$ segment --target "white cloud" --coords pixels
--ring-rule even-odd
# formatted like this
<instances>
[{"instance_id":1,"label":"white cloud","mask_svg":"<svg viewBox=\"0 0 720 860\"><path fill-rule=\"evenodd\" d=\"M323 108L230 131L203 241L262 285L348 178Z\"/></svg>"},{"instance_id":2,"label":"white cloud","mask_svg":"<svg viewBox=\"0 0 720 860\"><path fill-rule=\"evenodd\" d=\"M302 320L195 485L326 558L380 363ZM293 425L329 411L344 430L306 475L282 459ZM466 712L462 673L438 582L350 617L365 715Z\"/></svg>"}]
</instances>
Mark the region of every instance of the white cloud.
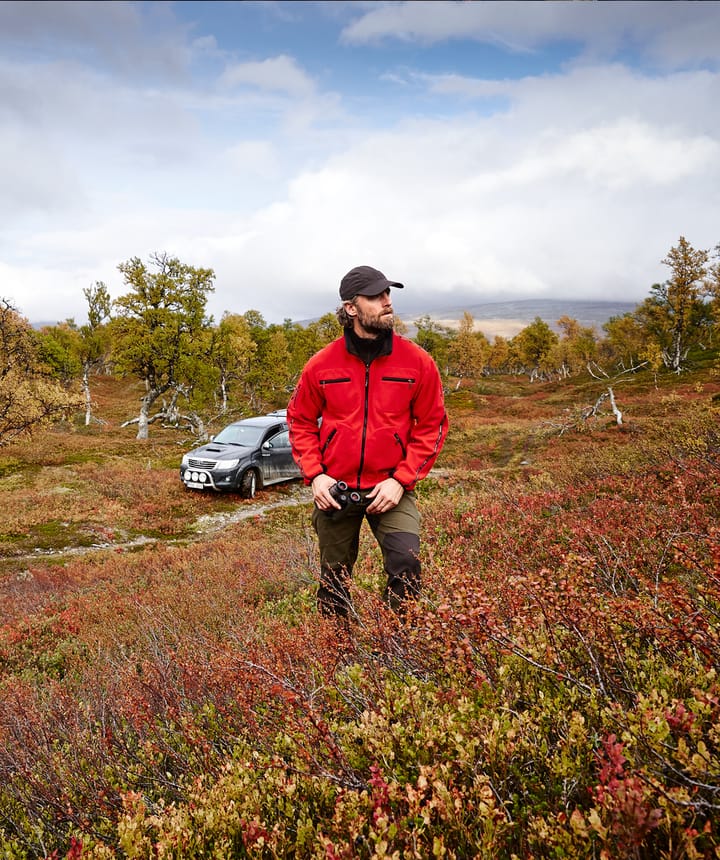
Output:
<instances>
[{"instance_id":1,"label":"white cloud","mask_svg":"<svg viewBox=\"0 0 720 860\"><path fill-rule=\"evenodd\" d=\"M173 15L169 4L159 3L149 4L143 12L139 4L128 2L64 2L60 0L45 0L41 3L28 3L21 0L0 3L0 46L6 56L28 56L35 61L46 54L78 62L86 62L121 75L126 79L150 78L161 80L184 78L192 55L192 44L185 39L186 30Z\"/></svg>"},{"instance_id":2,"label":"white cloud","mask_svg":"<svg viewBox=\"0 0 720 860\"><path fill-rule=\"evenodd\" d=\"M229 170L236 174L246 174L270 178L276 178L280 171L280 162L277 151L271 142L264 140L244 140L230 146L225 153L225 162Z\"/></svg>"},{"instance_id":3,"label":"white cloud","mask_svg":"<svg viewBox=\"0 0 720 860\"><path fill-rule=\"evenodd\" d=\"M279 92L298 97L306 97L315 93L315 84L292 57L281 55L276 57L254 62L236 63L229 66L222 75L219 82L222 87L231 88L241 86L251 86L263 90Z\"/></svg>"},{"instance_id":4,"label":"white cloud","mask_svg":"<svg viewBox=\"0 0 720 860\"><path fill-rule=\"evenodd\" d=\"M564 2L560 0L541 2L446 2L428 0L382 5L365 12L343 30L343 39L350 44L375 43L391 39L428 43L463 38L501 46L516 52L530 52L541 46L572 39L583 43L589 55L613 56L623 48L633 47L664 68L720 60L720 6L715 2L662 2L648 3L626 2Z\"/></svg>"},{"instance_id":5,"label":"white cloud","mask_svg":"<svg viewBox=\"0 0 720 860\"><path fill-rule=\"evenodd\" d=\"M588 191L607 192L636 189L640 194L649 187L670 187L690 177L708 175L720 157L720 142L703 135L692 137L677 136L639 121L622 120L569 134L566 130L545 132L539 137L537 150L528 152L513 162L512 166L486 174L477 188L510 190L515 187L530 189L538 183L551 184L570 182L583 182Z\"/></svg>"},{"instance_id":6,"label":"white cloud","mask_svg":"<svg viewBox=\"0 0 720 860\"><path fill-rule=\"evenodd\" d=\"M648 81L617 67L612 72L612 90L605 69L503 87L507 96L516 97L507 113L495 118L472 115L440 121L420 120L402 123L387 132L367 134L317 170L305 173L292 183L285 205L251 219L252 229L241 253L244 264L267 284L266 303L284 282L296 284L295 294L272 307L283 315L310 315L335 302L335 285L345 270L363 261L378 266L410 286L398 301L402 304L416 296L475 292L479 298L509 292L531 295L582 295L588 298L643 299L651 283L666 276L658 261L683 233L699 248L716 244L713 189L720 179L720 143L711 118L703 131L682 106L706 75L667 81ZM662 120L663 91L680 102L671 125ZM583 101L597 92L603 92L602 109L582 109ZM641 117L643 103L650 105L647 118ZM225 265L232 266L230 241Z\"/></svg>"},{"instance_id":7,"label":"white cloud","mask_svg":"<svg viewBox=\"0 0 720 860\"><path fill-rule=\"evenodd\" d=\"M272 320L309 318L335 308L339 278L352 266L369 262L408 285L397 301L399 310L437 297L474 294L478 301L508 295L603 298L642 300L652 283L666 276L659 261L683 233L698 248L716 244L713 189L719 182L718 133L693 126L682 106L705 77L648 81L617 67L612 70L597 68L503 87L511 108L499 116L464 115L456 118L407 120L383 132L365 132L315 169L299 172L282 198L247 213L189 205L178 211L156 203L134 212L134 196L116 198L98 225L68 222L66 231L34 235L33 244L19 242L16 253L55 262L26 271L22 285L30 303L43 293L42 283L69 283L62 270L71 269L77 299L93 280L107 280L115 296L121 288L115 266L124 259L164 250L193 265L213 267L217 274L217 290L210 303L213 314L258 308ZM255 174L273 170L275 150L261 140L239 142L225 154ZM66 287L25 309L30 317L45 312L64 319L70 290ZM672 126L660 121L663 90L679 101ZM76 265L91 248L97 265ZM584 105L603 92L600 108Z\"/></svg>"}]
</instances>

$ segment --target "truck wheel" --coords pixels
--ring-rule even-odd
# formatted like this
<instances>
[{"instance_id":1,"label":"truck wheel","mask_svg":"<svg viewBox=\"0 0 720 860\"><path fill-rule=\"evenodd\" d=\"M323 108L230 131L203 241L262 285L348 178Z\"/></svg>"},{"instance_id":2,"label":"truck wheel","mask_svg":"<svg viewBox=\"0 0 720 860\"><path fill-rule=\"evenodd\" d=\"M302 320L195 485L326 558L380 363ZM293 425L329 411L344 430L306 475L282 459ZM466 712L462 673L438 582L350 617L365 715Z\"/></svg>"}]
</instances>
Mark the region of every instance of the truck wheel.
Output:
<instances>
[{"instance_id":1,"label":"truck wheel","mask_svg":"<svg viewBox=\"0 0 720 860\"><path fill-rule=\"evenodd\" d=\"M257 474L254 469L248 469L242 476L240 484L240 492L243 497L251 499L255 497L258 483Z\"/></svg>"}]
</instances>

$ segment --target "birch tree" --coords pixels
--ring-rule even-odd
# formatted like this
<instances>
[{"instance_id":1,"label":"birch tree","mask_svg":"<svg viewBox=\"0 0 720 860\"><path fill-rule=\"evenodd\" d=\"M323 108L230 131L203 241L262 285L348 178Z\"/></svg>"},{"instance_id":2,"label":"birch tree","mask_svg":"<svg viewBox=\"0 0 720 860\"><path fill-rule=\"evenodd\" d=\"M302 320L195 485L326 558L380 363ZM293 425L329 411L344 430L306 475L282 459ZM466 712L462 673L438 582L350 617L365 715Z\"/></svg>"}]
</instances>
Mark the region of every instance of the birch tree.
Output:
<instances>
[{"instance_id":1,"label":"birch tree","mask_svg":"<svg viewBox=\"0 0 720 860\"><path fill-rule=\"evenodd\" d=\"M93 419L92 410L92 400L90 384L90 374L102 365L108 357L110 346L106 323L110 318L112 303L108 289L103 282L96 282L94 286L84 289L83 293L88 304L88 323L80 327L81 342L80 347L80 356L82 367L82 381L85 404L85 425L89 426Z\"/></svg>"},{"instance_id":2,"label":"birch tree","mask_svg":"<svg viewBox=\"0 0 720 860\"><path fill-rule=\"evenodd\" d=\"M243 387L257 347L252 338L249 324L243 315L226 312L214 332L212 350L213 363L219 374L218 382L221 402L220 410L222 415L228 414L230 390L235 384L239 389Z\"/></svg>"},{"instance_id":3,"label":"birch tree","mask_svg":"<svg viewBox=\"0 0 720 860\"><path fill-rule=\"evenodd\" d=\"M481 375L490 351L490 345L482 332L475 332L474 317L466 310L461 319L457 336L449 343L448 355L451 371L457 378L456 389L460 387L461 383L464 378L474 379Z\"/></svg>"},{"instance_id":4,"label":"birch tree","mask_svg":"<svg viewBox=\"0 0 720 860\"><path fill-rule=\"evenodd\" d=\"M145 385L138 417L129 423L138 423L137 439L148 439L151 420L151 410L160 397L168 393L174 404L179 393L190 388L202 361L207 363L208 331L211 322L205 314L208 293L213 291L214 273L212 269L194 268L164 254L155 254L150 259L151 269L136 257L118 266L130 291L115 301L116 316L114 320L115 354L118 370L123 373L137 375Z\"/></svg>"},{"instance_id":5,"label":"birch tree","mask_svg":"<svg viewBox=\"0 0 720 860\"><path fill-rule=\"evenodd\" d=\"M537 379L548 370L547 360L553 348L558 342L559 338L552 330L548 324L539 317L535 317L534 321L520 331L512 340L512 345L517 354L531 381Z\"/></svg>"},{"instance_id":6,"label":"birch tree","mask_svg":"<svg viewBox=\"0 0 720 860\"><path fill-rule=\"evenodd\" d=\"M80 407L82 401L74 389L60 383L53 371L41 360L38 341L29 323L8 301L0 298L0 447L14 439L31 433L36 429L66 416Z\"/></svg>"},{"instance_id":7,"label":"birch tree","mask_svg":"<svg viewBox=\"0 0 720 860\"><path fill-rule=\"evenodd\" d=\"M661 349L663 360L666 367L676 373L680 373L684 368L690 347L697 342L710 310L702 299L709 255L708 250L697 250L681 235L677 246L673 247L661 262L671 269L671 276L665 283L652 285L651 296L638 308L638 313L649 333L656 338Z\"/></svg>"}]
</instances>

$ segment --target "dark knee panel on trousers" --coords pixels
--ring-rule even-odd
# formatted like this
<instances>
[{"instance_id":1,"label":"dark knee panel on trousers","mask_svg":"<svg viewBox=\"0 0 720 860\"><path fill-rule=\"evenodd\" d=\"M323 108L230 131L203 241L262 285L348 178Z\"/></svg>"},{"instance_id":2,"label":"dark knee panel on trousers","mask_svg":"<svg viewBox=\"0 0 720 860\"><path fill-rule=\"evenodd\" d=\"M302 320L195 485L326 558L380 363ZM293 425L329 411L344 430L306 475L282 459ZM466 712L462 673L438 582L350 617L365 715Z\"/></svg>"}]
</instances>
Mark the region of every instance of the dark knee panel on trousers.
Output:
<instances>
[{"instance_id":1,"label":"dark knee panel on trousers","mask_svg":"<svg viewBox=\"0 0 720 860\"><path fill-rule=\"evenodd\" d=\"M383 537L382 549L387 580L385 595L387 601L393 609L399 609L403 601L417 597L420 591L421 581L421 567L419 557L419 535L403 532L391 532Z\"/></svg>"}]
</instances>

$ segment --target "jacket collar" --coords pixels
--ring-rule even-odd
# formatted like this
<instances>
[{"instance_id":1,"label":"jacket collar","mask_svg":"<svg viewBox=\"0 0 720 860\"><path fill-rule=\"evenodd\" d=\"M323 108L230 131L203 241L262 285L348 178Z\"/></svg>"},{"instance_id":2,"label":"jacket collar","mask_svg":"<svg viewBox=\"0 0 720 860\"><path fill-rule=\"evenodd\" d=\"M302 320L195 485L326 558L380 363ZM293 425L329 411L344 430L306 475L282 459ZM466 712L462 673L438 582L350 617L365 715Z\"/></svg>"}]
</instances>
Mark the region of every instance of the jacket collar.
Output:
<instances>
[{"instance_id":1,"label":"jacket collar","mask_svg":"<svg viewBox=\"0 0 720 860\"><path fill-rule=\"evenodd\" d=\"M345 345L348 352L362 360L364 363L369 364L377 358L391 354L393 349L394 332L391 330L382 334L376 340L369 340L357 337L351 328L345 328L344 333Z\"/></svg>"}]
</instances>

